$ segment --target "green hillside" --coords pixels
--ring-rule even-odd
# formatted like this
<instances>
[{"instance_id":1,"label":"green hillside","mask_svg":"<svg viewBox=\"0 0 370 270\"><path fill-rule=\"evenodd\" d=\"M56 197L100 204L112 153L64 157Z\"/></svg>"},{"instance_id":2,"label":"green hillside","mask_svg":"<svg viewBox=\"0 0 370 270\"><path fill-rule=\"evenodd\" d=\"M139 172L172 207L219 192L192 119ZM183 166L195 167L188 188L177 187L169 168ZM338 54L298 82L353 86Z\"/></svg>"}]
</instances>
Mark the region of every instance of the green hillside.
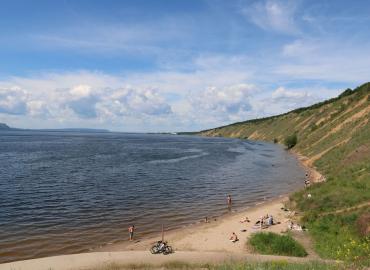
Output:
<instances>
[{"instance_id":1,"label":"green hillside","mask_svg":"<svg viewBox=\"0 0 370 270\"><path fill-rule=\"evenodd\" d=\"M293 147L293 151L308 157L307 164L313 167L325 175L327 181L312 186L291 196L293 202L298 211L303 212L302 220L306 225L315 242L315 247L318 253L324 257L354 260L358 260L370 266L370 122L370 83L366 83L354 90L348 89L338 97L304 108L297 109L282 115L236 123L226 126L203 131L198 134L205 136L220 136L283 143L287 137L296 134L298 143ZM312 199L306 198L308 193L312 193Z\"/></svg>"}]
</instances>

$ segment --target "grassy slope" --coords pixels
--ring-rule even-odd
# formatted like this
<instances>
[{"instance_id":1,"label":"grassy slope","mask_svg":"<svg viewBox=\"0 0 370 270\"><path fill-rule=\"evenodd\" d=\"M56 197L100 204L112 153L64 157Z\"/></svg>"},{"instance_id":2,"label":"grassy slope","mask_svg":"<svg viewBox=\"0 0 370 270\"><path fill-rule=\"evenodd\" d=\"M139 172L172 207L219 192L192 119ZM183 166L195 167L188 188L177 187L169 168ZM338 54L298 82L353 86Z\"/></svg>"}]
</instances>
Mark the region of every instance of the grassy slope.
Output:
<instances>
[{"instance_id":1,"label":"grassy slope","mask_svg":"<svg viewBox=\"0 0 370 270\"><path fill-rule=\"evenodd\" d=\"M359 259L370 260L370 250L357 252L356 249L364 249L357 246L366 241L364 236L359 233L356 226L356 222L370 212L369 207L326 215L324 213L340 210L366 202L370 202L370 82L359 87L353 91L347 90L337 98L320 103L313 106L296 110L282 115L232 124L227 126L204 131L199 134L206 136L219 136L270 141L271 142L275 139L282 143L287 136L296 133L299 141L293 150L308 157L310 163L327 177L327 182L315 185L306 190L293 194L292 199L297 203L297 208L304 212L304 220L309 228L316 243L316 249L323 257L344 259L344 245L348 246L355 241L352 248L354 253L360 253ZM311 193L313 199L309 200L304 196L307 191ZM354 259L355 255L347 254L350 259ZM370 224L370 220L364 220Z\"/></svg>"}]
</instances>

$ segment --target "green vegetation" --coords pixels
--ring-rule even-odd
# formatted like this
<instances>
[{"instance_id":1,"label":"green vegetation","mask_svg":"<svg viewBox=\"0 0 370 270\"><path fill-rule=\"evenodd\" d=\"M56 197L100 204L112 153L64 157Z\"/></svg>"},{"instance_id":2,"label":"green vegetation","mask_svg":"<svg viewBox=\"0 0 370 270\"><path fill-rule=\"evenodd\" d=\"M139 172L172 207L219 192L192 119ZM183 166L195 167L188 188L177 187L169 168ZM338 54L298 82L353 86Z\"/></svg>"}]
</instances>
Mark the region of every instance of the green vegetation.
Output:
<instances>
[{"instance_id":1,"label":"green vegetation","mask_svg":"<svg viewBox=\"0 0 370 270\"><path fill-rule=\"evenodd\" d=\"M256 263L252 263L226 264L218 266L207 268L203 268L203 269L226 270L328 270L332 270L337 269L335 270L345 269L344 266L338 265L334 265L312 262L302 264L298 263L289 263L285 261L272 261L274 262Z\"/></svg>"},{"instance_id":2,"label":"green vegetation","mask_svg":"<svg viewBox=\"0 0 370 270\"><path fill-rule=\"evenodd\" d=\"M203 131L199 134L206 136L219 136L239 138L247 138L272 142L275 138L280 142L292 134L296 134L299 138L293 150L309 158L309 162L328 179L324 183L316 184L291 196L292 205L302 214L302 222L306 226L314 241L316 251L324 258L347 260L358 265L370 265L369 237L370 193L370 82L353 90L348 89L337 97L308 107L297 109L281 115L261 119L251 120L209 130ZM310 193L311 197L306 196Z\"/></svg>"},{"instance_id":3,"label":"green vegetation","mask_svg":"<svg viewBox=\"0 0 370 270\"><path fill-rule=\"evenodd\" d=\"M253 233L248 242L248 244L257 252L262 254L273 255L280 255L302 257L307 256L307 253L303 247L295 240L289 235L280 235L275 233L269 232L260 232L258 233Z\"/></svg>"},{"instance_id":4,"label":"green vegetation","mask_svg":"<svg viewBox=\"0 0 370 270\"><path fill-rule=\"evenodd\" d=\"M315 261L304 263L289 263L286 261L283 260L279 261L275 261L259 263L255 262L255 263L248 262L244 263L237 263L233 262L221 264L219 265L215 264L209 265L211 264L191 264L180 262L173 262L161 265L156 266L143 264L137 265L127 265L111 264L104 266L92 268L86 270L120 270L133 269L137 270L170 269L174 269L193 270L197 269L208 270L342 270L346 269L345 266L337 264L329 264L314 262Z\"/></svg>"},{"instance_id":5,"label":"green vegetation","mask_svg":"<svg viewBox=\"0 0 370 270\"><path fill-rule=\"evenodd\" d=\"M285 138L284 143L286 145L287 149L290 149L294 147L297 143L297 136L298 135L294 134L292 135L291 135Z\"/></svg>"}]
</instances>

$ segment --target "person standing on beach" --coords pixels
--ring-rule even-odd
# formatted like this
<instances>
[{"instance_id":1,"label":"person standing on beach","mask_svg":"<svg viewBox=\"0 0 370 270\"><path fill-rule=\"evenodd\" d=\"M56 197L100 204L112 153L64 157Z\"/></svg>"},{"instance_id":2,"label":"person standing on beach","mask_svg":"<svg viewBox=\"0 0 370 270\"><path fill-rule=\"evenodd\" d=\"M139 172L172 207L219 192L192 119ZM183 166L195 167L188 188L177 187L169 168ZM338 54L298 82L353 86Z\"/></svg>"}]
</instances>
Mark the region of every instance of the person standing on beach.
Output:
<instances>
[{"instance_id":1,"label":"person standing on beach","mask_svg":"<svg viewBox=\"0 0 370 270\"><path fill-rule=\"evenodd\" d=\"M227 197L227 201L228 207L231 207L232 202L231 195L228 195Z\"/></svg>"},{"instance_id":2,"label":"person standing on beach","mask_svg":"<svg viewBox=\"0 0 370 270\"><path fill-rule=\"evenodd\" d=\"M135 227L136 226L132 225L128 228L129 234L129 240L132 241L133 239L135 228Z\"/></svg>"}]
</instances>

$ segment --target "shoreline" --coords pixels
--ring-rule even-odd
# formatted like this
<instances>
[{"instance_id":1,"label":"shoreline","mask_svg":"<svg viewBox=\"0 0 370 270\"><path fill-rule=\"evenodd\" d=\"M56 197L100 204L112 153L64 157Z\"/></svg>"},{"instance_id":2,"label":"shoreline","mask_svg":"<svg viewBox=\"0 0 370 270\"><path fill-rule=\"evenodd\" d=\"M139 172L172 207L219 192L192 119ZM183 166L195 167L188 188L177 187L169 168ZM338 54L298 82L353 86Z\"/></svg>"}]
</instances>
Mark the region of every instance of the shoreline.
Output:
<instances>
[{"instance_id":1,"label":"shoreline","mask_svg":"<svg viewBox=\"0 0 370 270\"><path fill-rule=\"evenodd\" d=\"M210 220L207 224L203 221L199 221L180 228L172 229L165 231L164 236L165 241L169 241L169 244L171 244L171 240L178 239L178 235L182 233L185 237L195 232L199 232L203 230L207 230L211 228L219 225L227 219L234 219L246 215L251 212L259 211L264 210L271 209L272 206L281 205L287 201L289 194L283 194L265 201L233 211L230 213L223 214L219 216L210 218ZM93 252L109 252L120 251L135 250L135 251L144 249L149 251L150 246L155 243L159 240L161 240L161 232L157 232L159 233L155 234L141 238L132 242L126 241L119 242L104 246L100 248L94 249ZM252 220L251 222L247 224L252 224ZM193 250L198 250L196 249L190 249ZM174 246L174 247L176 251L176 247Z\"/></svg>"},{"instance_id":2,"label":"shoreline","mask_svg":"<svg viewBox=\"0 0 370 270\"><path fill-rule=\"evenodd\" d=\"M312 183L317 183L324 182L326 181L326 177L318 171L317 170L313 164L310 158L307 157L297 152L290 150L289 152L294 156L295 156L299 164L308 174L308 180Z\"/></svg>"},{"instance_id":3,"label":"shoreline","mask_svg":"<svg viewBox=\"0 0 370 270\"><path fill-rule=\"evenodd\" d=\"M174 238L173 236L179 233L192 233L188 231L202 229L207 225L218 223L227 218L233 218L242 214L247 215L251 211L255 211L264 209L271 204L278 204L276 203L284 204L289 201L289 196L293 193L298 191L304 189L304 183L302 183L302 187L293 191L276 196L260 202L254 202L253 204L233 210L231 213L225 213L218 216L207 217L212 220L209 224L199 220L179 228L171 229L165 232L165 241L167 236L170 239ZM91 249L90 252L105 252L135 250L143 250L145 244L148 246L147 251L149 247L161 239L161 232L160 232L147 235L133 242L125 241L116 242L116 243L107 244L97 248ZM307 162L309 159L297 152L289 151L296 159L300 167L302 167L308 174L308 178L311 183L317 183L325 181L325 177Z\"/></svg>"},{"instance_id":4,"label":"shoreline","mask_svg":"<svg viewBox=\"0 0 370 270\"><path fill-rule=\"evenodd\" d=\"M280 224L274 225L262 230L277 233L281 233L287 230L287 221L291 217L287 217L285 212L281 209L289 199L289 195L299 190L298 189L289 193L275 197L261 203L255 202L254 205L245 207L233 212L229 213L210 219L210 223L200 222L194 223L181 228L165 231L165 239L174 249L176 253L164 257L170 258L175 258L175 254L185 252L212 252L218 254L216 257L223 253L229 253L240 256L242 255L261 256L258 254L253 254L246 244L247 239L252 233L260 231L262 229L253 229L254 223L263 215L271 213ZM149 249L153 243L161 239L161 235L159 232L156 237L154 234L132 242L121 242L105 245L85 253L54 256L0 264L0 270L5 269L33 269L41 270L45 268L33 268L33 265L37 265L46 260L50 264L47 269L51 268L55 270L60 269L72 269L60 263L60 258L68 259L73 257L74 265L76 261L82 263L77 268L86 267L86 258L94 255L97 262L101 259L105 263L111 263L117 261L131 261L130 253L146 252L151 260L157 261L158 256L162 257L164 255L154 255L150 254ZM308 158L296 153L290 152L295 156L298 162L305 170L310 172L309 176L313 183L317 183L323 176L303 161ZM240 240L233 244L229 239L232 232L236 232ZM110 254L121 253L126 255L116 258L106 259L106 253ZM250 223L240 223L239 221L247 216L250 220ZM194 261L190 258L190 262Z\"/></svg>"}]
</instances>

